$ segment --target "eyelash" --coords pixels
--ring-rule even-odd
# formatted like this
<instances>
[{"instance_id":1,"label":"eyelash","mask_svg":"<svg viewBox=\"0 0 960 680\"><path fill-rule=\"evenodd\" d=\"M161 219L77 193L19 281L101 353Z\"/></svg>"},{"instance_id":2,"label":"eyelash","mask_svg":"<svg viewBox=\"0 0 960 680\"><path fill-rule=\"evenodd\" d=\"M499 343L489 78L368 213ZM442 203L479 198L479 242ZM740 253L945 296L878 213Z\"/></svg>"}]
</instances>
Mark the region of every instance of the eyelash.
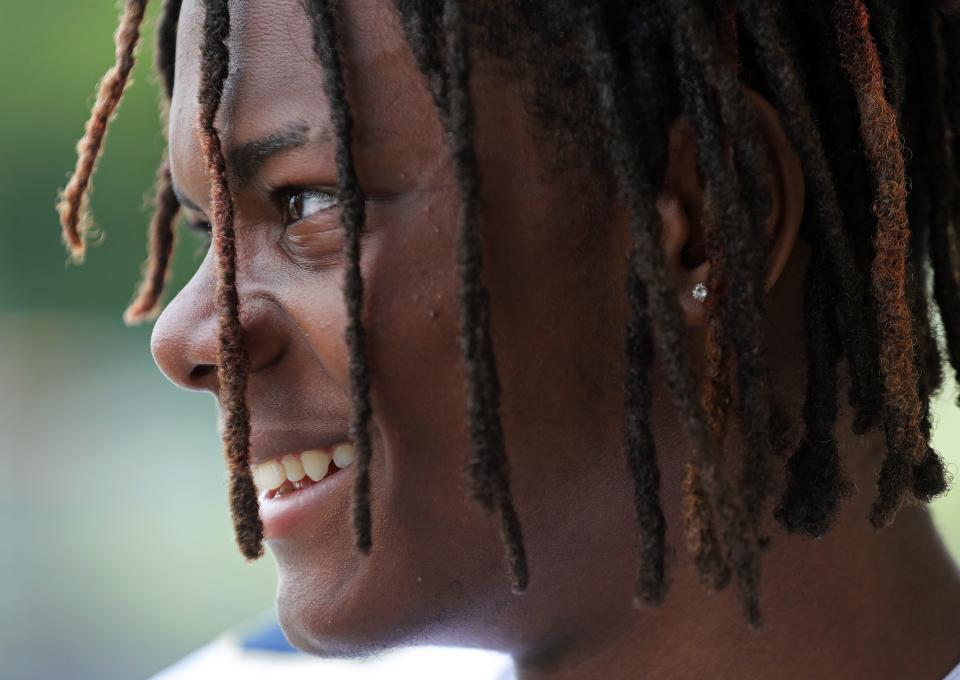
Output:
<instances>
[{"instance_id":1,"label":"eyelash","mask_svg":"<svg viewBox=\"0 0 960 680\"><path fill-rule=\"evenodd\" d=\"M285 187L274 192L274 201L282 214L284 227L288 227L298 222L335 207L338 202L336 195L330 192L319 189L299 187ZM310 195L329 199L331 205L319 209L308 215L294 216L294 200ZM207 220L189 222L189 227L204 236L208 244L212 238L212 224ZM299 208L299 212L303 213L303 208Z\"/></svg>"},{"instance_id":2,"label":"eyelash","mask_svg":"<svg viewBox=\"0 0 960 680\"><path fill-rule=\"evenodd\" d=\"M276 201L279 206L284 218L284 225L288 226L330 209L338 203L336 195L323 189L299 187L287 187L279 190L276 194ZM309 196L320 197L330 204L307 215L302 214L303 208L298 209L300 214L295 216L293 206L294 202L298 197L303 198Z\"/></svg>"},{"instance_id":3,"label":"eyelash","mask_svg":"<svg viewBox=\"0 0 960 680\"><path fill-rule=\"evenodd\" d=\"M212 241L212 226L210 222L206 220L199 221L188 221L187 226L193 231L200 235L203 241L201 248L201 252L202 252L209 248Z\"/></svg>"}]
</instances>

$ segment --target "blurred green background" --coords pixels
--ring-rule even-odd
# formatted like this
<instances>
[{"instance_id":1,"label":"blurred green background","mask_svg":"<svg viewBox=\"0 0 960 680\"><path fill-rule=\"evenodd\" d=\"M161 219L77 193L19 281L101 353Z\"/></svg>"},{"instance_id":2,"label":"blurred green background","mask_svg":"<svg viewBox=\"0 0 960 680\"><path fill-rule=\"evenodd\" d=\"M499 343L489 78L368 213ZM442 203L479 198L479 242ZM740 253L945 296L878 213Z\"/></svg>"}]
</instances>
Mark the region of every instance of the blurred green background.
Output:
<instances>
[{"instance_id":1,"label":"blurred green background","mask_svg":"<svg viewBox=\"0 0 960 680\"><path fill-rule=\"evenodd\" d=\"M152 66L152 20L133 86L111 131L92 206L106 235L82 267L68 266L53 208L56 189L64 186L97 78L112 61L116 9L112 2L0 1L0 203L4 220L0 241L0 532L7 540L0 557L0 677L98 679L146 677L227 629L272 605L275 576L269 559L246 566L234 550L225 501L225 476L214 426L214 404L209 396L183 393L166 382L155 368L148 350L149 328L125 329L119 319L138 276L149 214L145 200L163 145ZM941 405L936 439L956 472L960 422L946 396ZM936 503L934 510L955 553L960 555L960 491ZM178 288L196 265L196 241L189 235L182 240L172 287Z\"/></svg>"}]
</instances>

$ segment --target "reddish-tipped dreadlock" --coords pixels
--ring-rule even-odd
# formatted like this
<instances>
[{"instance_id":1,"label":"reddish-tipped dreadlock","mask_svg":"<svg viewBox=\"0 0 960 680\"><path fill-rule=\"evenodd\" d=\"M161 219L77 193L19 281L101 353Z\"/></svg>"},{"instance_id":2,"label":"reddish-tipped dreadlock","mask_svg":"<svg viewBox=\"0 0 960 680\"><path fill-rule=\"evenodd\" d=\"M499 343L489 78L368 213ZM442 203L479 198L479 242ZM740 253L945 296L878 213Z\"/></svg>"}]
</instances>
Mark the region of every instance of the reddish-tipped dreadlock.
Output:
<instances>
[{"instance_id":1,"label":"reddish-tipped dreadlock","mask_svg":"<svg viewBox=\"0 0 960 680\"><path fill-rule=\"evenodd\" d=\"M927 456L928 448L920 429L922 408L919 399L913 351L913 322L906 295L906 254L910 239L906 206L906 176L901 142L895 112L884 94L883 71L869 27L869 13L861 0L838 0L835 7L839 43L846 58L844 65L855 91L861 112L861 125L866 153L876 175L878 186L874 209L878 222L875 241L876 253L872 270L872 287L879 306L881 343L880 362L885 392L885 428L888 444L878 483L880 492L871 512L871 522L878 527L886 526L892 521L911 482L913 465L921 465Z\"/></svg>"},{"instance_id":2,"label":"reddish-tipped dreadlock","mask_svg":"<svg viewBox=\"0 0 960 680\"><path fill-rule=\"evenodd\" d=\"M258 499L249 464L250 425L246 402L248 358L243 340L236 275L236 242L234 226L234 209L223 151L215 122L229 71L229 51L227 46L230 30L229 0L205 0L204 40L201 50L201 70L199 119L202 151L207 163L207 173L211 183L211 216L213 248L216 255L217 267L216 299L219 318L217 369L220 402L224 415L223 437L229 472L229 491L238 544L245 558L254 559L262 555L263 528L259 516Z\"/></svg>"},{"instance_id":3,"label":"reddish-tipped dreadlock","mask_svg":"<svg viewBox=\"0 0 960 680\"><path fill-rule=\"evenodd\" d=\"M135 62L147 0L127 0L116 35L116 62L103 78L84 134L77 146L78 158L74 173L62 194L58 208L63 230L63 237L74 261L82 261L85 254L87 234L91 226L88 213L88 195L96 165L101 153L109 122L122 98Z\"/></svg>"},{"instance_id":4,"label":"reddish-tipped dreadlock","mask_svg":"<svg viewBox=\"0 0 960 680\"><path fill-rule=\"evenodd\" d=\"M736 80L736 66L723 59L721 43L709 30L705 14L694 1L674 0L668 3L675 23L674 44L678 68L688 76L681 78L682 88L691 91L687 98L700 103L687 111L697 122L705 142L698 149L715 205L722 211L717 225L724 247L725 271L729 272L726 303L727 334L737 358L734 367L739 422L743 446L740 487L740 507L726 513L724 528L734 575L741 590L746 617L755 627L760 625L759 600L760 562L760 516L766 492L766 480L772 445L770 400L760 334L760 316L765 268L766 239L761 231L769 210L768 169L751 111ZM717 124L730 130L735 169L729 169L724 150L727 139Z\"/></svg>"}]
</instances>

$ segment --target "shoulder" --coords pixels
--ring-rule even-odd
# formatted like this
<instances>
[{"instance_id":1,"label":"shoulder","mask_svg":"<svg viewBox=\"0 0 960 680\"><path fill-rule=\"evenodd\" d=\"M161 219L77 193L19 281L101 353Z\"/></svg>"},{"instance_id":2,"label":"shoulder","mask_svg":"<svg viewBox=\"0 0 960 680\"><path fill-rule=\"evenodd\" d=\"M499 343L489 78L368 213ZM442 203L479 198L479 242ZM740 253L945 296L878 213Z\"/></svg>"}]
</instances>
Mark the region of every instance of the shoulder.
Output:
<instances>
[{"instance_id":1,"label":"shoulder","mask_svg":"<svg viewBox=\"0 0 960 680\"><path fill-rule=\"evenodd\" d=\"M433 647L415 647L401 649L366 659L355 660L325 659L310 656L295 649L287 642L278 624L272 618L268 621L245 631L228 632L152 678L152 680L207 680L212 677L229 677L235 680L262 680L265 676L277 680L296 680L323 677L333 680L371 680L379 678L415 677L421 680L448 680L451 676L463 680L512 680L515 676L512 662L507 656L479 650Z\"/></svg>"}]
</instances>

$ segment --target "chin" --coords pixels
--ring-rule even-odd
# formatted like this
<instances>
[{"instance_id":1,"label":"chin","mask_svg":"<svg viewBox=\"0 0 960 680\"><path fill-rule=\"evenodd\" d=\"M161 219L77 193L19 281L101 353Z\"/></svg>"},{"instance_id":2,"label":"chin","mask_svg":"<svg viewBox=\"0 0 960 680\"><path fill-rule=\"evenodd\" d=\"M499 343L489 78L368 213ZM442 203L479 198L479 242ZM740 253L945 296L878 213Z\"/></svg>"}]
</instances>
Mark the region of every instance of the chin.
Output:
<instances>
[{"instance_id":1,"label":"chin","mask_svg":"<svg viewBox=\"0 0 960 680\"><path fill-rule=\"evenodd\" d=\"M346 560L335 561L331 555L317 559L293 560L291 556L280 554L277 558L279 573L277 604L280 625L291 644L302 651L318 656L339 658L367 656L387 649L416 643L430 618L429 614L414 607L411 603L425 603L422 594L395 584L416 583L416 577L406 578L392 570L390 574L377 574L375 554L365 558L356 553Z\"/></svg>"},{"instance_id":2,"label":"chin","mask_svg":"<svg viewBox=\"0 0 960 680\"><path fill-rule=\"evenodd\" d=\"M399 642L391 644L384 639L374 639L361 635L347 623L333 619L325 618L324 614L298 601L288 602L281 593L278 599L278 612L281 629L292 646L308 654L326 658L341 658L345 659L362 658L399 646Z\"/></svg>"}]
</instances>

